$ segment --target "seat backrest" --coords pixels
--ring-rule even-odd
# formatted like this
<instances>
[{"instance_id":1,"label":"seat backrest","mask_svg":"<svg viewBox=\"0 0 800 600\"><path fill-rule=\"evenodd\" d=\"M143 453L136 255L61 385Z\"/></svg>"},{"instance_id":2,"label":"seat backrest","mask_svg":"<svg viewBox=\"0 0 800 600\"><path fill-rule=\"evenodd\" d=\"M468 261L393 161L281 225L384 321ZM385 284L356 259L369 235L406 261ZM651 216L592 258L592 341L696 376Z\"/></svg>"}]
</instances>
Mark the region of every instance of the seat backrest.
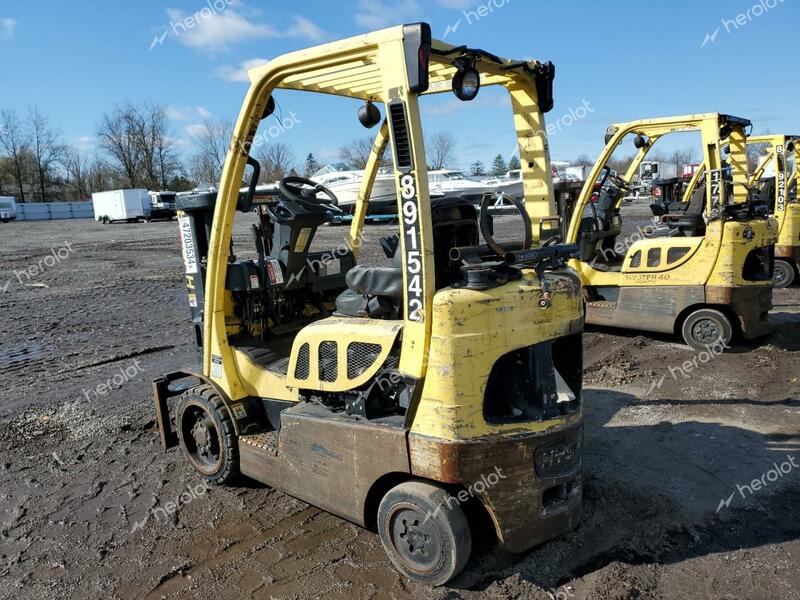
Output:
<instances>
[{"instance_id":1,"label":"seat backrest","mask_svg":"<svg viewBox=\"0 0 800 600\"><path fill-rule=\"evenodd\" d=\"M697 216L702 214L705 203L706 189L706 185L699 185L692 194L692 195L685 211L687 215Z\"/></svg>"}]
</instances>

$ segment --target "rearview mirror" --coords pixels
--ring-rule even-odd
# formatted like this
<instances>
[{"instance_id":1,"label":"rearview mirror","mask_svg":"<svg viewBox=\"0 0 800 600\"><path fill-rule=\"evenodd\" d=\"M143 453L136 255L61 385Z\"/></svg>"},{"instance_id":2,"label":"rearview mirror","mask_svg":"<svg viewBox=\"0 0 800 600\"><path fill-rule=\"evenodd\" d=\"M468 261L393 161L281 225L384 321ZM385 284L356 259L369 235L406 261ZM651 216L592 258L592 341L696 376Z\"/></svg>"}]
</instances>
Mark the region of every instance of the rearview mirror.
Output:
<instances>
[{"instance_id":1,"label":"rearview mirror","mask_svg":"<svg viewBox=\"0 0 800 600\"><path fill-rule=\"evenodd\" d=\"M604 143L607 145L613 138L617 131L618 130L614 127L608 127L604 138Z\"/></svg>"},{"instance_id":2,"label":"rearview mirror","mask_svg":"<svg viewBox=\"0 0 800 600\"><path fill-rule=\"evenodd\" d=\"M261 120L265 119L272 114L273 114L276 108L276 104L274 99L271 95L268 100L262 115Z\"/></svg>"}]
</instances>

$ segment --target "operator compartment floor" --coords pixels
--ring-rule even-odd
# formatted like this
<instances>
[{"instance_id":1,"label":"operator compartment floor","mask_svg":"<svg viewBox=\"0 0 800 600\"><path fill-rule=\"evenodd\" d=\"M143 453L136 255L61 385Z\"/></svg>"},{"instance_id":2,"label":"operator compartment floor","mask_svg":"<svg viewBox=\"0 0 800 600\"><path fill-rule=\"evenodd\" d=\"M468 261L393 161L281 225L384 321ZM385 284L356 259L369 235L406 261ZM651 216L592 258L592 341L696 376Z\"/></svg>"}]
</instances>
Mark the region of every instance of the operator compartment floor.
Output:
<instances>
[{"instance_id":1,"label":"operator compartment floor","mask_svg":"<svg viewBox=\"0 0 800 600\"><path fill-rule=\"evenodd\" d=\"M284 337L266 340L243 334L238 334L229 338L230 345L246 355L255 365L279 374L286 375L289 363L293 341L293 337Z\"/></svg>"}]
</instances>

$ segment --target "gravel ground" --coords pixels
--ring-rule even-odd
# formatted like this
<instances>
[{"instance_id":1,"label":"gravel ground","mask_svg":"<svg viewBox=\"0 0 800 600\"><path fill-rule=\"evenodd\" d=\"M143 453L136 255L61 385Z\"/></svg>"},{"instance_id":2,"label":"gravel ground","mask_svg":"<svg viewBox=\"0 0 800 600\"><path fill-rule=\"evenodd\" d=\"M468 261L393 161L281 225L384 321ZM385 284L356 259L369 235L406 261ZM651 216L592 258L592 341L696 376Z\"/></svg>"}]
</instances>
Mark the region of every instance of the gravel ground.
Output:
<instances>
[{"instance_id":1,"label":"gravel ground","mask_svg":"<svg viewBox=\"0 0 800 600\"><path fill-rule=\"evenodd\" d=\"M195 361L175 223L100 226L88 220L0 225L0 290L4 334L0 347L0 373L5 384L0 395L0 598L408 598L543 598L578 599L676 598L800 599L800 468L800 368L800 288L775 291L774 334L681 372L676 369L695 356L674 337L638 335L629 331L588 330L585 349L585 515L576 530L522 555L507 555L479 541L467 568L448 588L430 589L401 578L391 566L376 535L272 489L246 480L236 486L205 488L176 451L161 451L154 427L149 382L161 373ZM318 247L340 246L345 229L330 226L318 232ZM376 239L390 226L369 226L365 253L377 258ZM237 246L247 248L246 229L237 229Z\"/></svg>"}]
</instances>

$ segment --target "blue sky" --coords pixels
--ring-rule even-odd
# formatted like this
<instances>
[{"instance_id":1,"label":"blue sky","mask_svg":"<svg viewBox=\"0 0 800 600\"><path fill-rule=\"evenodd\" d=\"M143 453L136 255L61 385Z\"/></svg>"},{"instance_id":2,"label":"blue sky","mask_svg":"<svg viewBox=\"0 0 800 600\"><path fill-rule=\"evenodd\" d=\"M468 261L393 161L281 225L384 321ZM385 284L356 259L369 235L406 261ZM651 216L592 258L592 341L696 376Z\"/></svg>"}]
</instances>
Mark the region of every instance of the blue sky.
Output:
<instances>
[{"instance_id":1,"label":"blue sky","mask_svg":"<svg viewBox=\"0 0 800 600\"><path fill-rule=\"evenodd\" d=\"M484 49L509 58L551 60L556 64L555 107L546 120L552 124L583 105L591 109L584 118L550 136L552 159L569 160L581 154L598 155L607 124L639 118L711 111L727 112L752 119L755 132L800 132L796 99L800 90L793 39L800 33L800 4L797 0L635 1L444 0L260 1L253 0L85 1L80 2L0 0L0 107L25 112L28 106L36 103L69 142L91 151L100 116L122 100L153 101L169 107L172 131L186 154L192 152L192 130L207 117L235 120L246 89L242 66L262 62L285 52L403 22L428 21L436 38ZM460 103L450 94L424 100L423 115L426 132L448 131L456 135L458 164L465 167L478 158L488 164L497 152L510 156L514 142L508 103L494 90L486 89L473 104ZM310 151L322 161L334 160L341 144L367 133L356 121L353 101L286 92L278 97L284 118L293 113L297 123L279 139L292 146L299 162ZM198 17L193 25L183 27L193 15Z\"/></svg>"}]
</instances>

